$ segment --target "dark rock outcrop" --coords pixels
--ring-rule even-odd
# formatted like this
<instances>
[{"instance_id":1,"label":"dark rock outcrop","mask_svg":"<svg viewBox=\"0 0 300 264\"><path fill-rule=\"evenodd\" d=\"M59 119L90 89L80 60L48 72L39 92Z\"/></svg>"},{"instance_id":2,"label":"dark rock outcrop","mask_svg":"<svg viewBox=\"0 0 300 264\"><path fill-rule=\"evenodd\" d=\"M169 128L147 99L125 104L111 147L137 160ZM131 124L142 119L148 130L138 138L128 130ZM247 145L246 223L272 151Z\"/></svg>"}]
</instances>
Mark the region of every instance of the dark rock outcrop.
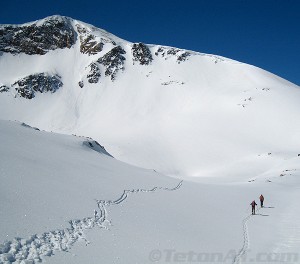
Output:
<instances>
[{"instance_id":1,"label":"dark rock outcrop","mask_svg":"<svg viewBox=\"0 0 300 264\"><path fill-rule=\"evenodd\" d=\"M152 62L153 58L150 50L147 45L146 45L142 43L134 43L132 47L133 61L136 62L136 61L140 63L142 65L148 65Z\"/></svg>"},{"instance_id":2,"label":"dark rock outcrop","mask_svg":"<svg viewBox=\"0 0 300 264\"><path fill-rule=\"evenodd\" d=\"M99 58L99 59L91 63L85 68L89 70L86 76L86 77L89 83L98 83L102 74L101 73L102 70L104 70L105 76L110 78L113 82L114 81L116 77L116 75L120 70L124 70L124 64L125 58L124 54L126 54L125 50L120 46L117 46L113 48L103 56Z\"/></svg>"},{"instance_id":3,"label":"dark rock outcrop","mask_svg":"<svg viewBox=\"0 0 300 264\"><path fill-rule=\"evenodd\" d=\"M88 29L83 27L79 25L76 25L78 33L79 33L80 47L80 52L84 54L93 55L94 55L102 51L103 50L104 42L100 40L99 42L96 38Z\"/></svg>"},{"instance_id":4,"label":"dark rock outcrop","mask_svg":"<svg viewBox=\"0 0 300 264\"><path fill-rule=\"evenodd\" d=\"M84 82L83 81L79 81L78 84L80 88L83 88L84 86Z\"/></svg>"},{"instance_id":5,"label":"dark rock outcrop","mask_svg":"<svg viewBox=\"0 0 300 264\"><path fill-rule=\"evenodd\" d=\"M183 62L187 60L190 55L191 57L191 53L184 50L179 49L175 48L173 48L159 47L157 51L155 53L156 56L160 56L166 60L171 57L176 57L177 63Z\"/></svg>"},{"instance_id":6,"label":"dark rock outcrop","mask_svg":"<svg viewBox=\"0 0 300 264\"><path fill-rule=\"evenodd\" d=\"M99 68L99 64L96 60L96 62L92 62L88 67L90 69L88 75L87 73L87 78L89 83L98 83L101 76L100 67Z\"/></svg>"},{"instance_id":7,"label":"dark rock outcrop","mask_svg":"<svg viewBox=\"0 0 300 264\"><path fill-rule=\"evenodd\" d=\"M180 54L177 58L178 63L181 62L182 62L187 60L190 55L191 57L191 53L187 52L184 52Z\"/></svg>"},{"instance_id":8,"label":"dark rock outcrop","mask_svg":"<svg viewBox=\"0 0 300 264\"><path fill-rule=\"evenodd\" d=\"M0 93L4 92L8 92L10 88L5 85L0 85Z\"/></svg>"},{"instance_id":9,"label":"dark rock outcrop","mask_svg":"<svg viewBox=\"0 0 300 264\"><path fill-rule=\"evenodd\" d=\"M59 75L49 75L45 73L38 73L40 74L35 74L27 76L15 82L12 86L17 92L20 96L25 98L27 99L31 99L35 97L35 93L38 92L42 93L49 92L53 93L57 91L59 88L63 86L63 84Z\"/></svg>"},{"instance_id":10,"label":"dark rock outcrop","mask_svg":"<svg viewBox=\"0 0 300 264\"><path fill-rule=\"evenodd\" d=\"M110 76L111 80L114 81L117 73L121 70L124 70L124 61L126 60L124 56L122 55L126 54L126 52L121 46L117 46L96 61L101 64L105 67L105 76Z\"/></svg>"},{"instance_id":11,"label":"dark rock outcrop","mask_svg":"<svg viewBox=\"0 0 300 264\"><path fill-rule=\"evenodd\" d=\"M39 22L27 25L14 26L12 25L6 25L0 26L0 51L15 54L21 53L25 53L29 55L38 54L42 55L46 54L50 50L69 48L73 46L76 41L77 35L73 28L73 27L68 18L58 16L54 16L45 19L43 23Z\"/></svg>"},{"instance_id":12,"label":"dark rock outcrop","mask_svg":"<svg viewBox=\"0 0 300 264\"><path fill-rule=\"evenodd\" d=\"M23 126L27 128L34 129L32 130L40 131L40 129L35 127L33 127L23 122L22 124L21 122L21 126Z\"/></svg>"}]
</instances>

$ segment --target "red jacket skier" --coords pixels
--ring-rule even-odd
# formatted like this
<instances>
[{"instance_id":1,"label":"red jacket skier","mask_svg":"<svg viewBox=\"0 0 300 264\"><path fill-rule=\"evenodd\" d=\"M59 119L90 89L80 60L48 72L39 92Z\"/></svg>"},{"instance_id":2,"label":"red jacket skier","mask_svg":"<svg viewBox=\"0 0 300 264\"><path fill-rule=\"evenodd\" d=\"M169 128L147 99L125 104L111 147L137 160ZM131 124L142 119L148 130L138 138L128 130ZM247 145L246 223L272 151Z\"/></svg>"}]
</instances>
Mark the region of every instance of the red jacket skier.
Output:
<instances>
[{"instance_id":1,"label":"red jacket skier","mask_svg":"<svg viewBox=\"0 0 300 264\"><path fill-rule=\"evenodd\" d=\"M255 206L257 205L255 201L256 200L253 200L250 205L252 206L252 213L254 216L255 212Z\"/></svg>"},{"instance_id":2,"label":"red jacket skier","mask_svg":"<svg viewBox=\"0 0 300 264\"><path fill-rule=\"evenodd\" d=\"M261 207L263 207L264 198L265 197L261 194L259 198L260 200Z\"/></svg>"}]
</instances>

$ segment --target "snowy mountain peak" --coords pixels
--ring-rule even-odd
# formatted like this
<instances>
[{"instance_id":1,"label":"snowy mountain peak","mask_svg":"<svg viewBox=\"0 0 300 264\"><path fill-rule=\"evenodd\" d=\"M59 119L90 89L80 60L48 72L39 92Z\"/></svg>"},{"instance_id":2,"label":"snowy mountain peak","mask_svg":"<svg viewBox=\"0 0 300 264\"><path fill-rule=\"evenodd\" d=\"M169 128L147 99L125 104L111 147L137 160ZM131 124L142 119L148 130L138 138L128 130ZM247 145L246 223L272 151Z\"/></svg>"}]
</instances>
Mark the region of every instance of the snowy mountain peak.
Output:
<instances>
[{"instance_id":1,"label":"snowy mountain peak","mask_svg":"<svg viewBox=\"0 0 300 264\"><path fill-rule=\"evenodd\" d=\"M0 26L0 51L15 54L24 53L30 55L38 54L43 55L47 53L48 51L57 49L70 48L75 44L77 35L69 18L58 16L53 16L42 20L21 25L4 25Z\"/></svg>"},{"instance_id":2,"label":"snowy mountain peak","mask_svg":"<svg viewBox=\"0 0 300 264\"><path fill-rule=\"evenodd\" d=\"M82 77L77 81L77 86L82 88L87 84L96 84L101 82L105 78L115 81L119 73L124 72L125 68L131 65L138 65L147 66L151 65L153 61L166 60L174 58L178 64L187 60L194 53L174 48L151 45L147 45L143 43L131 43L121 39L103 30L77 20L67 17L55 15L33 22L20 25L4 25L0 26L0 50L3 54L22 55L45 55L51 52L62 50L72 50L77 59L71 63L76 64L81 64L78 75ZM8 92L10 89L15 96L20 96L28 99L32 99L36 96L36 92L44 93L50 91L52 94L65 84L55 69L51 69L51 71L40 71L30 72L25 75L20 76L12 82L1 85L0 92ZM90 58L84 58L86 54ZM26 58L30 60L34 59Z\"/></svg>"},{"instance_id":3,"label":"snowy mountain peak","mask_svg":"<svg viewBox=\"0 0 300 264\"><path fill-rule=\"evenodd\" d=\"M80 52L86 54L92 55L100 53L105 43L111 43L114 47L120 42L126 42L120 39L106 31L68 17L55 15L40 20L19 25L0 25L0 51L15 54L24 53L30 55L38 54L43 55L52 50L70 48L78 41L80 41Z\"/></svg>"},{"instance_id":4,"label":"snowy mountain peak","mask_svg":"<svg viewBox=\"0 0 300 264\"><path fill-rule=\"evenodd\" d=\"M281 78L256 67L214 55L203 54L178 48L129 42L86 23L66 17L53 16L41 20L21 25L4 25L0 27L0 118L21 121L48 130L92 137L104 144L113 156L126 162L146 168L156 169L167 174L196 176L214 174L229 167L247 163L247 159L277 150L281 152L288 149L293 155L298 147L296 134L299 123L299 87Z\"/></svg>"}]
</instances>

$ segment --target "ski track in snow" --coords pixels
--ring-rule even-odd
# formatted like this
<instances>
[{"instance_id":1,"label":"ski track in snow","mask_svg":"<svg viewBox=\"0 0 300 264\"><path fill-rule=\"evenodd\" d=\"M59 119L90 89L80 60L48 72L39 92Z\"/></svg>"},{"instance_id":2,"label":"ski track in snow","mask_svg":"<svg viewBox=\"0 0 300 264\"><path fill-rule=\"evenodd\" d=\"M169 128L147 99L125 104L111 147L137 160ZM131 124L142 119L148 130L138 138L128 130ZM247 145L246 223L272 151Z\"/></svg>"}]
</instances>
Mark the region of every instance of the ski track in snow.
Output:
<instances>
[{"instance_id":1,"label":"ski track in snow","mask_svg":"<svg viewBox=\"0 0 300 264\"><path fill-rule=\"evenodd\" d=\"M19 238L15 238L11 241L6 241L2 244L0 244L0 264L18 263L23 264L34 264L43 260L42 257L54 255L54 251L68 251L77 241L82 240L88 245L89 243L85 236L84 231L87 229L91 229L97 226L101 228L107 228L107 225L110 225L110 221L106 218L108 217L107 210L107 206L118 205L124 202L130 194L139 193L155 192L159 190L168 191L174 191L180 188L183 181L180 181L177 186L173 188L157 187L150 189L140 189L124 190L123 194L115 201L108 200L96 200L97 204L98 210L94 210L94 217L87 217L80 220L73 220L69 221L71 227L60 230L49 231L40 235L32 235L27 239Z\"/></svg>"},{"instance_id":2,"label":"ski track in snow","mask_svg":"<svg viewBox=\"0 0 300 264\"><path fill-rule=\"evenodd\" d=\"M249 248L250 242L248 229L247 222L254 216L251 214L244 218L242 222L243 228L243 237L244 239L242 248L240 249L238 253L235 257L233 261L233 264L236 264L241 263L242 259L246 252ZM256 211L256 215L260 210L261 208L259 207Z\"/></svg>"}]
</instances>

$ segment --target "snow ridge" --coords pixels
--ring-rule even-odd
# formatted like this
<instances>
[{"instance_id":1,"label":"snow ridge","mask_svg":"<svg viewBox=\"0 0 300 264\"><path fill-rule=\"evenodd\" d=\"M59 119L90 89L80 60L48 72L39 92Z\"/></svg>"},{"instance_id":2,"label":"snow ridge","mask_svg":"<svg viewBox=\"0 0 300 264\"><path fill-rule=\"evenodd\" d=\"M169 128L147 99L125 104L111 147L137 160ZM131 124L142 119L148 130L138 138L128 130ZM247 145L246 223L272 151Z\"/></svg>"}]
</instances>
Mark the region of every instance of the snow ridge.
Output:
<instances>
[{"instance_id":1,"label":"snow ridge","mask_svg":"<svg viewBox=\"0 0 300 264\"><path fill-rule=\"evenodd\" d=\"M155 192L159 190L168 191L174 191L180 188L183 181L181 181L174 188L160 187L155 187L151 189L140 189L124 190L123 194L119 198L114 201L108 200L96 200L99 211L94 210L94 217L87 217L80 220L73 220L69 221L70 227L65 229L46 232L40 235L34 234L27 239L15 238L11 241L6 241L2 244L0 244L0 264L5 263L11 263L15 262L24 264L29 263L33 264L43 261L42 257L54 255L54 251L68 251L77 241L82 240L88 245L89 241L86 239L84 231L87 229L91 229L97 226L101 228L107 228L107 225L111 225L108 219L107 206L116 205L120 204L126 200L130 194L144 192L142 193Z\"/></svg>"}]
</instances>

